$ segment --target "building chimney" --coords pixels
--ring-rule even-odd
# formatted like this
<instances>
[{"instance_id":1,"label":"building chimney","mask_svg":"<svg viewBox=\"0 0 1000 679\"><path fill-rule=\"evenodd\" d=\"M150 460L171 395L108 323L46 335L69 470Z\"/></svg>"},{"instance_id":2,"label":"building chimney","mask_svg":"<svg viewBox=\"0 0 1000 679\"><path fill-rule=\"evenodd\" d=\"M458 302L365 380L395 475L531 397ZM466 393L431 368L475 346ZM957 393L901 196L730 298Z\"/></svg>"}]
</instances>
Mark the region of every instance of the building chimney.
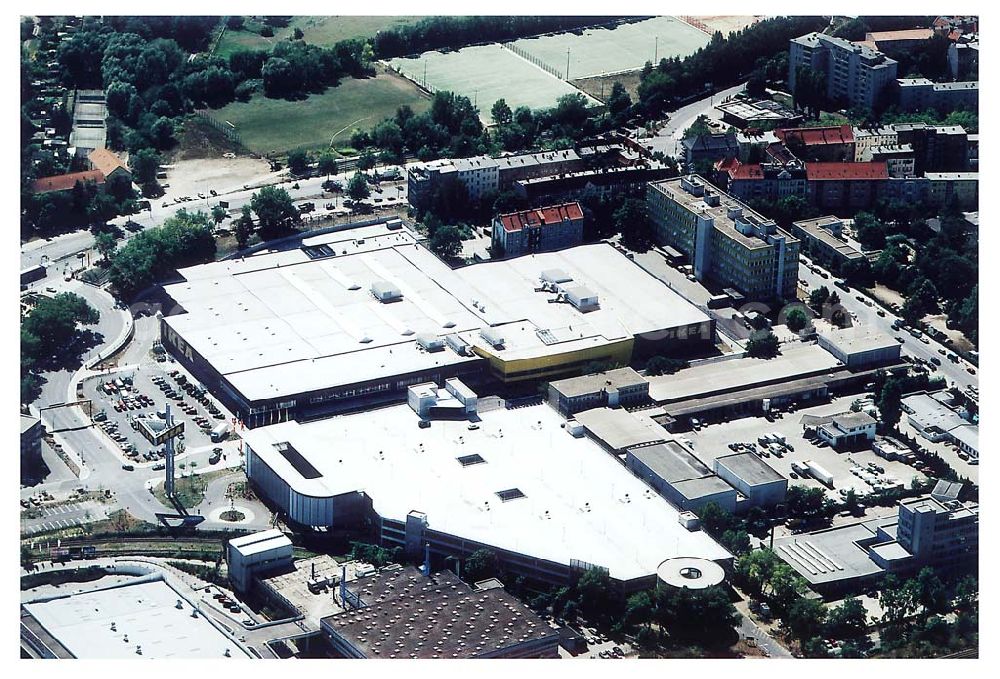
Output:
<instances>
[{"instance_id":1,"label":"building chimney","mask_svg":"<svg viewBox=\"0 0 1000 679\"><path fill-rule=\"evenodd\" d=\"M424 562L422 570L424 576L429 577L430 573L430 546L428 541L425 545L425 555Z\"/></svg>"}]
</instances>

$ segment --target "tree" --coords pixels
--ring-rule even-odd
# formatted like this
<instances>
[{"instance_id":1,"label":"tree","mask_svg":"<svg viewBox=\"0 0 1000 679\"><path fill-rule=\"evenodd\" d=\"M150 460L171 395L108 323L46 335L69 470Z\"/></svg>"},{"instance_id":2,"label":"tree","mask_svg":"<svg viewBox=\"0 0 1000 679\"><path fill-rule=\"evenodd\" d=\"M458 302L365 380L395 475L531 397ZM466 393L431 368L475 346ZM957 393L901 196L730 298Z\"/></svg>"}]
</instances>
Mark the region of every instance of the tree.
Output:
<instances>
[{"instance_id":1,"label":"tree","mask_svg":"<svg viewBox=\"0 0 1000 679\"><path fill-rule=\"evenodd\" d=\"M613 84L611 92L606 102L607 111L611 117L612 125L616 127L620 126L625 123L628 113L632 106L632 101L624 86L617 81Z\"/></svg>"},{"instance_id":2,"label":"tree","mask_svg":"<svg viewBox=\"0 0 1000 679\"><path fill-rule=\"evenodd\" d=\"M863 509L860 500L860 496L852 487L843 498L843 505L846 511L848 511L856 515Z\"/></svg>"},{"instance_id":3,"label":"tree","mask_svg":"<svg viewBox=\"0 0 1000 679\"><path fill-rule=\"evenodd\" d=\"M150 132L154 146L161 150L169 148L174 144L174 128L171 120L164 117L160 117L150 126Z\"/></svg>"},{"instance_id":4,"label":"tree","mask_svg":"<svg viewBox=\"0 0 1000 679\"><path fill-rule=\"evenodd\" d=\"M471 583L477 582L498 576L500 572L500 566L498 557L492 550L486 549L480 549L475 551L466 559L463 570L464 579Z\"/></svg>"},{"instance_id":5,"label":"tree","mask_svg":"<svg viewBox=\"0 0 1000 679\"><path fill-rule=\"evenodd\" d=\"M716 586L699 590L693 590L686 588L660 588L657 593L655 619L670 635L673 639L683 643L696 643L702 645L715 645L732 643L727 637L733 636L733 628L739 621L739 615L724 588Z\"/></svg>"},{"instance_id":6,"label":"tree","mask_svg":"<svg viewBox=\"0 0 1000 679\"><path fill-rule=\"evenodd\" d=\"M883 610L882 622L890 624L897 624L917 611L918 604L918 593L916 583L912 580L908 580L901 585L895 575L890 574L886 577L878 594L879 602Z\"/></svg>"},{"instance_id":7,"label":"tree","mask_svg":"<svg viewBox=\"0 0 1000 679\"><path fill-rule=\"evenodd\" d=\"M832 307L835 307L841 305L841 300L838 293L835 290L830 293L827 303Z\"/></svg>"},{"instance_id":8,"label":"tree","mask_svg":"<svg viewBox=\"0 0 1000 679\"><path fill-rule=\"evenodd\" d=\"M491 108L491 116L494 122L499 125L508 125L512 120L512 112L505 99L501 98L496 101Z\"/></svg>"},{"instance_id":9,"label":"tree","mask_svg":"<svg viewBox=\"0 0 1000 679\"><path fill-rule=\"evenodd\" d=\"M241 215L237 220L235 224L235 235L239 249L244 249L246 248L253 233L254 225L250 206L243 205Z\"/></svg>"},{"instance_id":10,"label":"tree","mask_svg":"<svg viewBox=\"0 0 1000 679\"><path fill-rule=\"evenodd\" d=\"M327 152L320 155L318 162L318 171L322 174L329 176L337 173L337 163L335 158L332 153Z\"/></svg>"},{"instance_id":11,"label":"tree","mask_svg":"<svg viewBox=\"0 0 1000 679\"><path fill-rule=\"evenodd\" d=\"M809 488L798 485L789 486L786 496L786 510L789 517L801 519L805 521L815 521L828 518L831 511L831 505L822 488Z\"/></svg>"},{"instance_id":12,"label":"tree","mask_svg":"<svg viewBox=\"0 0 1000 679\"><path fill-rule=\"evenodd\" d=\"M791 331L798 332L805 328L808 323L808 318L804 311L800 308L792 308L785 317L786 325Z\"/></svg>"},{"instance_id":13,"label":"tree","mask_svg":"<svg viewBox=\"0 0 1000 679\"><path fill-rule=\"evenodd\" d=\"M225 208L218 204L213 206L211 210L211 215L213 220L216 224L220 224L227 217L227 212Z\"/></svg>"},{"instance_id":14,"label":"tree","mask_svg":"<svg viewBox=\"0 0 1000 679\"><path fill-rule=\"evenodd\" d=\"M864 250L876 250L884 248L886 244L886 227L874 214L867 212L860 212L855 215L854 222L858 240Z\"/></svg>"},{"instance_id":15,"label":"tree","mask_svg":"<svg viewBox=\"0 0 1000 679\"><path fill-rule=\"evenodd\" d=\"M304 36L304 32L298 27L294 27L292 38L295 40L301 40Z\"/></svg>"},{"instance_id":16,"label":"tree","mask_svg":"<svg viewBox=\"0 0 1000 679\"><path fill-rule=\"evenodd\" d=\"M652 620L654 603L650 593L646 591L642 591L631 595L626 602L625 612L623 622L627 627L632 628L643 626L648 626Z\"/></svg>"},{"instance_id":17,"label":"tree","mask_svg":"<svg viewBox=\"0 0 1000 679\"><path fill-rule=\"evenodd\" d=\"M288 154L287 163L289 170L296 175L302 175L308 170L309 158L305 151L297 148Z\"/></svg>"},{"instance_id":18,"label":"tree","mask_svg":"<svg viewBox=\"0 0 1000 679\"><path fill-rule=\"evenodd\" d=\"M130 162L132 170L133 179L137 184L142 185L156 181L156 177L161 161L159 154L153 149L149 148L144 148L131 155Z\"/></svg>"},{"instance_id":19,"label":"tree","mask_svg":"<svg viewBox=\"0 0 1000 679\"><path fill-rule=\"evenodd\" d=\"M268 186L255 193L251 198L250 207L256 215L262 232L271 234L286 227L290 224L298 220L299 214L295 207L289 194L284 188Z\"/></svg>"},{"instance_id":20,"label":"tree","mask_svg":"<svg viewBox=\"0 0 1000 679\"><path fill-rule=\"evenodd\" d=\"M774 358L778 353L779 343L777 338L770 330L754 332L748 341L746 347L747 355L751 357L762 358Z\"/></svg>"},{"instance_id":21,"label":"tree","mask_svg":"<svg viewBox=\"0 0 1000 679\"><path fill-rule=\"evenodd\" d=\"M648 248L652 240L650 229L646 214L645 201L637 198L626 198L618 209L613 212L612 219L615 230L621 234L622 243L632 250L643 251Z\"/></svg>"},{"instance_id":22,"label":"tree","mask_svg":"<svg viewBox=\"0 0 1000 679\"><path fill-rule=\"evenodd\" d=\"M802 643L821 633L826 617L826 607L822 602L816 599L802 597L792 603L784 619L792 634Z\"/></svg>"},{"instance_id":23,"label":"tree","mask_svg":"<svg viewBox=\"0 0 1000 679\"><path fill-rule=\"evenodd\" d=\"M620 611L623 603L614 589L607 571L600 568L592 568L585 571L580 577L575 587L581 611L589 618L600 621L607 621Z\"/></svg>"},{"instance_id":24,"label":"tree","mask_svg":"<svg viewBox=\"0 0 1000 679\"><path fill-rule=\"evenodd\" d=\"M359 170L365 172L374 168L377 161L375 154L370 151L366 151L358 158L357 165Z\"/></svg>"},{"instance_id":25,"label":"tree","mask_svg":"<svg viewBox=\"0 0 1000 679\"><path fill-rule=\"evenodd\" d=\"M919 572L916 580L919 603L928 610L940 613L946 612L950 602L945 586L932 567L924 567Z\"/></svg>"},{"instance_id":26,"label":"tree","mask_svg":"<svg viewBox=\"0 0 1000 679\"><path fill-rule=\"evenodd\" d=\"M461 232L455 225L442 225L434 230L430 238L428 243L430 250L443 259L451 259L455 258L460 254L462 247L462 237Z\"/></svg>"},{"instance_id":27,"label":"tree","mask_svg":"<svg viewBox=\"0 0 1000 679\"><path fill-rule=\"evenodd\" d=\"M821 312L824 304L826 304L830 297L830 291L826 286L822 286L811 291L809 297L809 305L818 312Z\"/></svg>"},{"instance_id":28,"label":"tree","mask_svg":"<svg viewBox=\"0 0 1000 679\"><path fill-rule=\"evenodd\" d=\"M110 261L110 258L117 246L117 240L113 234L108 232L103 232L95 235L95 246L105 262Z\"/></svg>"},{"instance_id":29,"label":"tree","mask_svg":"<svg viewBox=\"0 0 1000 679\"><path fill-rule=\"evenodd\" d=\"M683 360L670 358L665 356L658 355L652 357L646 362L645 371L646 375L653 376L673 373L688 366L687 362Z\"/></svg>"},{"instance_id":30,"label":"tree","mask_svg":"<svg viewBox=\"0 0 1000 679\"><path fill-rule=\"evenodd\" d=\"M31 358L42 359L65 350L71 343L76 334L78 325L93 325L98 322L100 315L84 298L72 293L60 293L50 298L40 298L36 305L21 322L22 342L22 353L27 353Z\"/></svg>"},{"instance_id":31,"label":"tree","mask_svg":"<svg viewBox=\"0 0 1000 679\"><path fill-rule=\"evenodd\" d=\"M370 195L370 191L366 177L358 171L351 178L348 183L346 193L353 201L359 201L365 199Z\"/></svg>"},{"instance_id":32,"label":"tree","mask_svg":"<svg viewBox=\"0 0 1000 679\"><path fill-rule=\"evenodd\" d=\"M856 598L850 598L842 602L840 606L830 610L827 617L827 625L830 636L840 639L851 639L861 636L865 632L867 625L867 613L861 601Z\"/></svg>"},{"instance_id":33,"label":"tree","mask_svg":"<svg viewBox=\"0 0 1000 679\"><path fill-rule=\"evenodd\" d=\"M891 430L896 427L901 417L902 411L901 400L903 391L902 385L898 379L891 377L886 381L877 397L876 404L879 411L881 424L887 430Z\"/></svg>"}]
</instances>

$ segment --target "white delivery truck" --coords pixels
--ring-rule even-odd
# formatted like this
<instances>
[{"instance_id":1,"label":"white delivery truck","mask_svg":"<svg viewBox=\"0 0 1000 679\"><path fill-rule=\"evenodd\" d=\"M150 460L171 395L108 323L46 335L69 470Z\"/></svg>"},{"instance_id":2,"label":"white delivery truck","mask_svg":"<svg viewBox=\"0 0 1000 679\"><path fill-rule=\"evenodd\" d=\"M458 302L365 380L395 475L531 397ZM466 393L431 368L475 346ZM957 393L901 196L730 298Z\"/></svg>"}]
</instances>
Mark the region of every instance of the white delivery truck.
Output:
<instances>
[{"instance_id":1,"label":"white delivery truck","mask_svg":"<svg viewBox=\"0 0 1000 679\"><path fill-rule=\"evenodd\" d=\"M213 443L222 441L230 431L230 424L227 422L222 422L211 430L211 440Z\"/></svg>"},{"instance_id":2,"label":"white delivery truck","mask_svg":"<svg viewBox=\"0 0 1000 679\"><path fill-rule=\"evenodd\" d=\"M814 478L828 487L833 489L833 476L819 464L808 459L805 463L809 474Z\"/></svg>"}]
</instances>

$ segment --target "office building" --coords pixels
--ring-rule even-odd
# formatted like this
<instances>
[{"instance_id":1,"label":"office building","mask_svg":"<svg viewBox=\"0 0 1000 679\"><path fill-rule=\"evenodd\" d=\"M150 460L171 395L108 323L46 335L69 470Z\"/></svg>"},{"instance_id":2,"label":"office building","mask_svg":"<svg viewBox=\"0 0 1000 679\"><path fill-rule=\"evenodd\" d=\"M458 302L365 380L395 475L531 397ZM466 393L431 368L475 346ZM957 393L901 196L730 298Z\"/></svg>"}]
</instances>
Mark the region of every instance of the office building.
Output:
<instances>
[{"instance_id":1,"label":"office building","mask_svg":"<svg viewBox=\"0 0 1000 679\"><path fill-rule=\"evenodd\" d=\"M823 416L803 415L801 422L804 428L814 431L817 438L825 442L836 450L851 450L869 447L875 439L877 420L865 412L846 412L833 415Z\"/></svg>"},{"instance_id":2,"label":"office building","mask_svg":"<svg viewBox=\"0 0 1000 679\"><path fill-rule=\"evenodd\" d=\"M899 110L906 112L934 109L940 113L947 113L956 110L978 111L978 95L979 85L978 81L951 82L936 83L926 78L904 78L896 80L896 90Z\"/></svg>"},{"instance_id":3,"label":"office building","mask_svg":"<svg viewBox=\"0 0 1000 679\"><path fill-rule=\"evenodd\" d=\"M409 230L388 222L308 238L300 248L180 269L182 281L164 286L175 312L161 319L162 344L248 427L406 400L408 386L458 377L471 386L489 382L511 383L576 375L593 360L627 365L634 355L698 353L712 342L715 322L609 244L595 244L452 269L419 244Z\"/></svg>"},{"instance_id":4,"label":"office building","mask_svg":"<svg viewBox=\"0 0 1000 679\"><path fill-rule=\"evenodd\" d=\"M773 507L784 502L788 484L788 480L762 460L758 455L749 453L740 453L718 457L714 461L714 472L746 497L750 507Z\"/></svg>"},{"instance_id":5,"label":"office building","mask_svg":"<svg viewBox=\"0 0 1000 679\"><path fill-rule=\"evenodd\" d=\"M803 243L803 248L813 260L828 267L832 266L837 269L850 262L859 261L865 258L864 254L841 238L843 223L839 218L832 216L825 216L817 218L793 222L792 233Z\"/></svg>"},{"instance_id":6,"label":"office building","mask_svg":"<svg viewBox=\"0 0 1000 679\"><path fill-rule=\"evenodd\" d=\"M790 40L788 83L789 90L794 96L798 69L804 65L825 74L827 88L826 95L829 100L842 102L849 106L875 108L883 94L897 78L897 62L868 47L855 44L843 39L815 32Z\"/></svg>"},{"instance_id":7,"label":"office building","mask_svg":"<svg viewBox=\"0 0 1000 679\"><path fill-rule=\"evenodd\" d=\"M548 402L563 415L570 415L589 409L603 407L629 407L645 403L648 399L649 385L646 379L629 366L604 372L552 381L548 385Z\"/></svg>"},{"instance_id":8,"label":"office building","mask_svg":"<svg viewBox=\"0 0 1000 679\"><path fill-rule=\"evenodd\" d=\"M939 207L944 207L954 203L962 210L977 211L979 206L978 197L978 172L926 172L924 178L928 182L926 198L930 204Z\"/></svg>"},{"instance_id":9,"label":"office building","mask_svg":"<svg viewBox=\"0 0 1000 679\"><path fill-rule=\"evenodd\" d=\"M695 174L680 178L652 183L647 187L647 212L657 241L680 250L693 264L695 276L700 280L713 282L722 287L732 287L750 299L794 299L797 284L799 241L788 233L741 202L713 188L702 178Z\"/></svg>"},{"instance_id":10,"label":"office building","mask_svg":"<svg viewBox=\"0 0 1000 679\"><path fill-rule=\"evenodd\" d=\"M583 240L583 228L584 216L579 203L574 202L498 215L493 221L492 238L493 252L506 257L516 257L527 254L562 249L581 244Z\"/></svg>"},{"instance_id":11,"label":"office building","mask_svg":"<svg viewBox=\"0 0 1000 679\"><path fill-rule=\"evenodd\" d=\"M930 497L906 499L900 502L899 509L897 538L901 546L912 555L916 564L942 567L957 566L974 562L978 555L978 504L961 502L953 500L943 502Z\"/></svg>"},{"instance_id":12,"label":"office building","mask_svg":"<svg viewBox=\"0 0 1000 679\"><path fill-rule=\"evenodd\" d=\"M744 164L738 158L717 163L716 170L726 181L727 194L742 201L760 200L773 201L790 196L796 196L806 199L809 193L809 189L805 167L799 160L793 160L788 163L767 162L755 164L749 163Z\"/></svg>"}]
</instances>

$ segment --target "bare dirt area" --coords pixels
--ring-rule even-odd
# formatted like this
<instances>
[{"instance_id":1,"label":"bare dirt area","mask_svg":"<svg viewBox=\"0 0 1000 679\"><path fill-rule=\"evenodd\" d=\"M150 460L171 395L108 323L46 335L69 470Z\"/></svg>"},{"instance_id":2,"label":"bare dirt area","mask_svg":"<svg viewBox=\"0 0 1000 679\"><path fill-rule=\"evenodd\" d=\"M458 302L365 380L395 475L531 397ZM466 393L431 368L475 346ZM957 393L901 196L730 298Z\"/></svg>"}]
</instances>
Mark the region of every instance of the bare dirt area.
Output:
<instances>
[{"instance_id":1,"label":"bare dirt area","mask_svg":"<svg viewBox=\"0 0 1000 679\"><path fill-rule=\"evenodd\" d=\"M160 201L172 201L174 197L187 196L195 196L199 193L207 194L213 190L220 194L242 189L244 185L253 184L271 174L269 164L264 160L246 157L229 159L225 158L208 158L176 161L172 166L167 168L167 179L163 180L169 185Z\"/></svg>"},{"instance_id":2,"label":"bare dirt area","mask_svg":"<svg viewBox=\"0 0 1000 679\"><path fill-rule=\"evenodd\" d=\"M754 24L763 19L763 16L747 16L725 15L723 16L684 16L679 18L693 26L711 35L717 31L721 32L723 36L727 36L731 32L737 31Z\"/></svg>"},{"instance_id":3,"label":"bare dirt area","mask_svg":"<svg viewBox=\"0 0 1000 679\"><path fill-rule=\"evenodd\" d=\"M227 153L240 153L241 149L226 137L226 135L197 117L192 117L185 121L178 139L178 146L169 156L171 161L211 158L220 158Z\"/></svg>"},{"instance_id":4,"label":"bare dirt area","mask_svg":"<svg viewBox=\"0 0 1000 679\"><path fill-rule=\"evenodd\" d=\"M640 70L610 75L596 76L571 80L572 85L599 101L604 102L610 94L615 82L620 82L624 87L633 101L638 101L638 87L640 83Z\"/></svg>"},{"instance_id":5,"label":"bare dirt area","mask_svg":"<svg viewBox=\"0 0 1000 679\"><path fill-rule=\"evenodd\" d=\"M870 289L872 296L884 303L889 304L895 304L901 306L905 303L905 298L896 291L886 287L880 284L876 284Z\"/></svg>"},{"instance_id":6,"label":"bare dirt area","mask_svg":"<svg viewBox=\"0 0 1000 679\"><path fill-rule=\"evenodd\" d=\"M961 331L947 328L946 324L947 316L943 314L937 315L926 316L923 320L928 324L947 335L954 343L954 349L965 352L975 350L975 346L967 339Z\"/></svg>"}]
</instances>

